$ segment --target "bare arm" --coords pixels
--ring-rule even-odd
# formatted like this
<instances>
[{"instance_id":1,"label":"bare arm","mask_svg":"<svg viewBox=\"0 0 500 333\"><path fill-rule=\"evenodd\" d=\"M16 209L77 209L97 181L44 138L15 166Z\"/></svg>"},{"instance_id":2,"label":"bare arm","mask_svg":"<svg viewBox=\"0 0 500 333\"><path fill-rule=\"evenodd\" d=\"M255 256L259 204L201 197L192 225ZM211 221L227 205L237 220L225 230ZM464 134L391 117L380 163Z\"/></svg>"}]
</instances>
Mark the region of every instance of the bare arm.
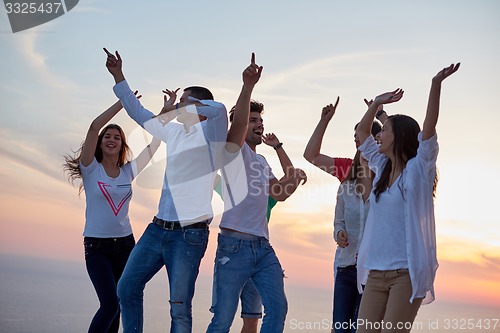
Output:
<instances>
[{"instance_id":1,"label":"bare arm","mask_svg":"<svg viewBox=\"0 0 500 333\"><path fill-rule=\"evenodd\" d=\"M88 166L92 161L94 157L95 152L98 139L98 135L101 128L113 118L122 108L122 104L118 101L115 103L102 113L98 117L94 119L89 128L82 148L82 152L80 157L80 161L84 166Z\"/></svg>"},{"instance_id":2,"label":"bare arm","mask_svg":"<svg viewBox=\"0 0 500 333\"><path fill-rule=\"evenodd\" d=\"M161 142L162 141L155 137L154 136L150 144L143 149L143 151L139 154L135 160L136 166L136 171L135 169L136 174L139 174L148 164L157 150L161 143Z\"/></svg>"},{"instance_id":3,"label":"bare arm","mask_svg":"<svg viewBox=\"0 0 500 333\"><path fill-rule=\"evenodd\" d=\"M280 201L285 201L288 197L294 193L297 188L301 183L304 184L307 180L307 176L303 170L298 168L295 168L292 176L278 180L274 178L270 180L270 194L275 200Z\"/></svg>"},{"instance_id":4,"label":"bare arm","mask_svg":"<svg viewBox=\"0 0 500 333\"><path fill-rule=\"evenodd\" d=\"M322 109L321 117L311 137L308 142L303 155L305 159L314 165L323 170L331 174L332 174L334 165L334 159L331 157L320 153L323 138L327 127L335 112L339 102L340 98L338 96L335 105L330 104L326 106Z\"/></svg>"},{"instance_id":5,"label":"bare arm","mask_svg":"<svg viewBox=\"0 0 500 333\"><path fill-rule=\"evenodd\" d=\"M293 175L294 167L292 162L287 154L283 148L281 143L274 133L269 133L264 135L262 139L265 144L274 148L278 156L282 169L284 173L284 178L291 177Z\"/></svg>"},{"instance_id":6,"label":"bare arm","mask_svg":"<svg viewBox=\"0 0 500 333\"><path fill-rule=\"evenodd\" d=\"M255 62L255 54L252 52L251 63L244 71L242 75L243 77L243 86L236 104L232 123L229 129L227 136L226 150L230 152L237 152L243 145L248 127L250 111L250 100L253 89L255 85L259 80L262 72L263 66L258 66Z\"/></svg>"},{"instance_id":7,"label":"bare arm","mask_svg":"<svg viewBox=\"0 0 500 333\"><path fill-rule=\"evenodd\" d=\"M439 109L441 89L441 85L443 80L457 71L460 67L460 63L456 64L452 64L448 67L441 70L432 80L427 109L422 131L422 140L427 140L432 137L435 133L439 114Z\"/></svg>"},{"instance_id":8,"label":"bare arm","mask_svg":"<svg viewBox=\"0 0 500 333\"><path fill-rule=\"evenodd\" d=\"M377 108L376 117L383 125L386 120L387 120L388 116L384 109L383 108L383 104L380 104ZM373 100L368 101L367 99L364 99L365 102L368 107L373 103Z\"/></svg>"},{"instance_id":9,"label":"bare arm","mask_svg":"<svg viewBox=\"0 0 500 333\"><path fill-rule=\"evenodd\" d=\"M82 152L80 156L80 161L84 167L90 165L93 160L95 153L99 132L122 108L122 105L120 101L119 100L93 120L87 132L85 140L82 148ZM138 91L135 91L134 94L137 95ZM140 94L137 98L141 98Z\"/></svg>"},{"instance_id":10,"label":"bare arm","mask_svg":"<svg viewBox=\"0 0 500 333\"><path fill-rule=\"evenodd\" d=\"M366 139L371 135L371 130L372 124L376 114L379 105L393 103L399 101L403 97L404 91L399 88L391 92L387 92L376 97L373 101L369 106L368 109L358 125L356 132L360 141L360 144L363 144Z\"/></svg>"}]
</instances>

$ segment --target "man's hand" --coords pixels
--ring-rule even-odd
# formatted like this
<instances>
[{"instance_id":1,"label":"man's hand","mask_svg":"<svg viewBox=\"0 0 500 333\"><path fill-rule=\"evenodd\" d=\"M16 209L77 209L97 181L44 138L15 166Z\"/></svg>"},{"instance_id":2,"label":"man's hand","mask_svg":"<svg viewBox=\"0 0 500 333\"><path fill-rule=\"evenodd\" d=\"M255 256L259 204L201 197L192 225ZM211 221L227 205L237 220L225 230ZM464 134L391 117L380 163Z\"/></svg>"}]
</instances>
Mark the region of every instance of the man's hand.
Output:
<instances>
[{"instance_id":1,"label":"man's hand","mask_svg":"<svg viewBox=\"0 0 500 333\"><path fill-rule=\"evenodd\" d=\"M242 75L244 85L250 86L254 86L259 80L260 79L263 68L262 66L258 66L255 62L255 55L253 52L251 58L251 63L244 71Z\"/></svg>"},{"instance_id":2,"label":"man's hand","mask_svg":"<svg viewBox=\"0 0 500 333\"><path fill-rule=\"evenodd\" d=\"M178 89L172 91L168 89L163 90L161 91L165 94L164 97L164 107L166 107L173 106L175 102L177 97L177 93L180 89L181 88L176 88Z\"/></svg>"},{"instance_id":3,"label":"man's hand","mask_svg":"<svg viewBox=\"0 0 500 333\"><path fill-rule=\"evenodd\" d=\"M321 115L321 120L324 121L329 122L332 118L336 111L336 109L339 103L340 97L338 96L336 101L335 104L335 105L330 104L323 107Z\"/></svg>"},{"instance_id":4,"label":"man's hand","mask_svg":"<svg viewBox=\"0 0 500 333\"><path fill-rule=\"evenodd\" d=\"M116 56L111 53L105 48L102 49L106 52L107 56L106 66L108 70L113 76L115 78L115 82L118 83L124 80L125 80L122 70L122 61L121 57L118 52L117 50L116 52Z\"/></svg>"},{"instance_id":5,"label":"man's hand","mask_svg":"<svg viewBox=\"0 0 500 333\"><path fill-rule=\"evenodd\" d=\"M270 133L263 135L262 139L265 144L269 146L273 147L277 146L280 142L279 140L274 133Z\"/></svg>"},{"instance_id":6,"label":"man's hand","mask_svg":"<svg viewBox=\"0 0 500 333\"><path fill-rule=\"evenodd\" d=\"M177 97L177 93L180 88L176 88L178 89L172 91L168 89L162 90L162 92L166 95L162 96L164 97L164 105L161 110L159 114L155 116L157 117L160 116L168 112L178 109L178 105L174 106ZM179 113L180 111L176 112Z\"/></svg>"}]
</instances>

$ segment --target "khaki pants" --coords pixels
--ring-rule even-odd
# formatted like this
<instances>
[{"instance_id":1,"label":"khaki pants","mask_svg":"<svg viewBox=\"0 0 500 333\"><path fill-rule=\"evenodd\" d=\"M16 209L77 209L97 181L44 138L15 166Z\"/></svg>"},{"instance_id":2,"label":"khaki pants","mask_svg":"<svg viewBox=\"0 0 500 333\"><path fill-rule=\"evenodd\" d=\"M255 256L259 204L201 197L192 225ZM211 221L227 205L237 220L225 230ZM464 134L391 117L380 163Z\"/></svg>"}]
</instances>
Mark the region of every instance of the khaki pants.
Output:
<instances>
[{"instance_id":1,"label":"khaki pants","mask_svg":"<svg viewBox=\"0 0 500 333\"><path fill-rule=\"evenodd\" d=\"M370 271L365 289L364 289L358 317L358 323L357 332L361 333L368 332L410 332L412 324L416 316L423 298L415 298L412 303L409 302L412 292L411 282L408 269L397 269L399 270L381 271Z\"/></svg>"}]
</instances>

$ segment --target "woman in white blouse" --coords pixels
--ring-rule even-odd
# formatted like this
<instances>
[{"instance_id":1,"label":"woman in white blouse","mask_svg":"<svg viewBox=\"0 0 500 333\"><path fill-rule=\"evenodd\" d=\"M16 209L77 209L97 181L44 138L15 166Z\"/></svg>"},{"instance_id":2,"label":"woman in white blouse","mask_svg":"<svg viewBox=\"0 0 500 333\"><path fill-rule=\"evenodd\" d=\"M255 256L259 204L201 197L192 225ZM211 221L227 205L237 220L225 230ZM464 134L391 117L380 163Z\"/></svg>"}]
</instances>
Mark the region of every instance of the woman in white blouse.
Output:
<instances>
[{"instance_id":1,"label":"woman in white blouse","mask_svg":"<svg viewBox=\"0 0 500 333\"><path fill-rule=\"evenodd\" d=\"M379 136L379 146L370 135L371 124L380 104L387 104L399 101L403 95L403 90L399 89L377 96L367 110L356 131L361 143L359 149L368 161L370 169L375 173L372 192L370 196L370 207L358 259L358 286L365 285L358 318L358 332L378 332L382 331L409 332L421 304L432 302L434 298L433 282L438 265L436 254L436 243L433 199L437 180L436 165L438 150L436 130L442 81L458 70L460 64L453 64L438 73L432 80L427 110L422 130L414 119L405 115L394 115L388 117Z\"/></svg>"}]
</instances>

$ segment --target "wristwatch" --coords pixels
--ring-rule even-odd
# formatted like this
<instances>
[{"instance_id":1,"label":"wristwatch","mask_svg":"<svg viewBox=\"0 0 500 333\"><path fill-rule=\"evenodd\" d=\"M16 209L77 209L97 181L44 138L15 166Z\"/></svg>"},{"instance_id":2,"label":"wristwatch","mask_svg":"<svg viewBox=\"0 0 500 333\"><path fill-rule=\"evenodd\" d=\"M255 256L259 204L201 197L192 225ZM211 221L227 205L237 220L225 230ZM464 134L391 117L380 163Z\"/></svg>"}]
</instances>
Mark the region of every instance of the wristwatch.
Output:
<instances>
[{"instance_id":1,"label":"wristwatch","mask_svg":"<svg viewBox=\"0 0 500 333\"><path fill-rule=\"evenodd\" d=\"M385 110L381 109L382 110L377 111L376 116L377 120L382 114L383 113L385 113Z\"/></svg>"}]
</instances>

